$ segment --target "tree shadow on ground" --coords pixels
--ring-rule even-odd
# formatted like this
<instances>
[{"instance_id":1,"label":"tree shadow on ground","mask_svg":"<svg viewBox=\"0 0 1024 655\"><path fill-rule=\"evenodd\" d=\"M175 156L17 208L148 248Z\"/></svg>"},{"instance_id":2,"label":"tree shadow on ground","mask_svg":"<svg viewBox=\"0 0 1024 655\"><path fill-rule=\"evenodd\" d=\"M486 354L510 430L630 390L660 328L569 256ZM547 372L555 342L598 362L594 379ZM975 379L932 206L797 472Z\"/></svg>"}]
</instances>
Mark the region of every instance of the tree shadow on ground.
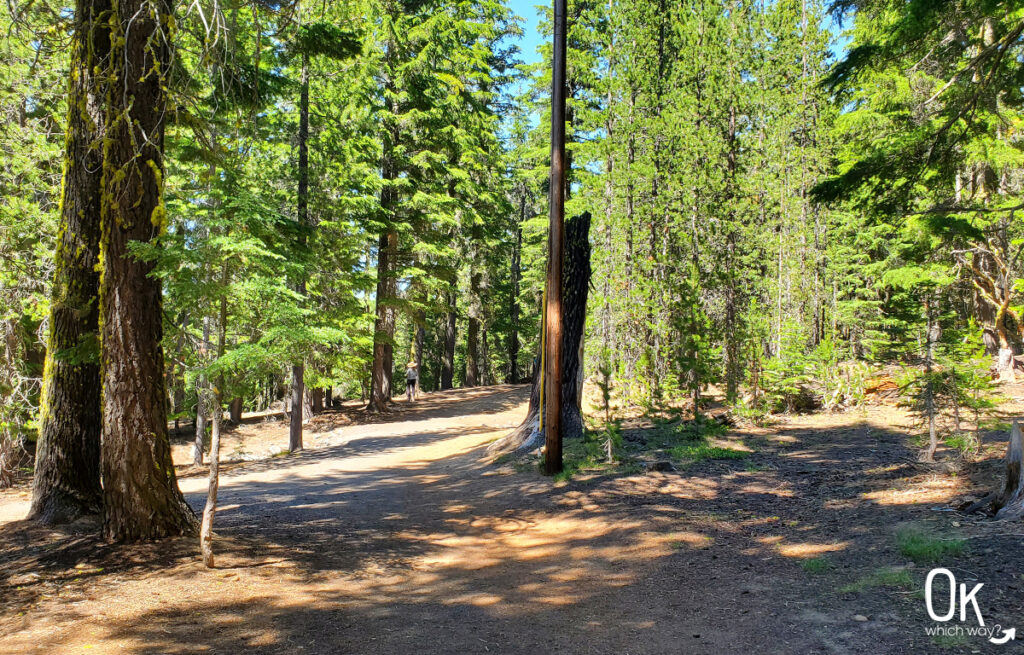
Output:
<instances>
[{"instance_id":1,"label":"tree shadow on ground","mask_svg":"<svg viewBox=\"0 0 1024 655\"><path fill-rule=\"evenodd\" d=\"M222 568L209 572L194 562L194 546L178 539L153 546L108 546L82 536L53 541L46 554L33 553L27 527L4 530L2 578L29 565L44 574L34 598L21 597L22 607L41 601L49 581L75 575L77 563L103 569L90 582L120 577L135 589L150 579L172 597L94 623L95 638L137 653L461 653L476 652L683 653L930 653L935 645L923 634L924 608L901 590L879 589L867 595L840 590L881 567L906 564L893 536L896 526L912 523L943 527L948 514L934 511L956 489L921 486L933 473L915 462L916 452L903 431L865 421L818 429L786 427L737 435L756 452L745 461L700 462L678 473L582 479L558 486L539 476L483 465L479 450L438 457L426 451L460 435L463 430L366 439L245 468L222 490L217 547ZM89 603L67 607L67 616L37 644L43 651L76 642L73 617L86 621ZM1006 619L1024 606L1002 594L982 604L987 616ZM415 454L397 463L361 471L354 459L383 457L407 450ZM1023 546L993 535L1002 567L1024 555ZM804 561L828 557L831 570L815 576L802 569ZM871 617L864 623L850 622L854 612ZM9 543L26 550L7 555ZM957 562L976 570L979 561ZM201 494L188 497L198 507Z\"/></svg>"}]
</instances>

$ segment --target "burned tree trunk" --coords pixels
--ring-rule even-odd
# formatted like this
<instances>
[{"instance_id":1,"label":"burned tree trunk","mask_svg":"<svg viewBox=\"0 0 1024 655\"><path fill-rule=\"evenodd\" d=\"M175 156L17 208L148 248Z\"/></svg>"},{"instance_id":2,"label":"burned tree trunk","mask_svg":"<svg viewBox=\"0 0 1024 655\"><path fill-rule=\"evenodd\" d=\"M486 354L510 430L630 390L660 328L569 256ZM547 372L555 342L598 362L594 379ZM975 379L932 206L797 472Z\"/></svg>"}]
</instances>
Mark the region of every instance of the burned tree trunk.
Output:
<instances>
[{"instance_id":1,"label":"burned tree trunk","mask_svg":"<svg viewBox=\"0 0 1024 655\"><path fill-rule=\"evenodd\" d=\"M1008 448L1005 460L1006 466L1006 480L1002 489L991 494L964 509L965 513L988 512L993 514L997 520L1015 520L1024 517L1024 442L1018 420L1013 420Z\"/></svg>"},{"instance_id":2,"label":"burned tree trunk","mask_svg":"<svg viewBox=\"0 0 1024 655\"><path fill-rule=\"evenodd\" d=\"M591 274L589 234L591 215L586 212L566 222L565 243L565 258L563 262L563 290L562 315L563 327L562 352L561 418L563 437L567 439L583 437L583 421L581 409L583 372L583 335ZM540 362L535 362L531 395L527 417L515 430L492 444L487 453L494 455L520 450L528 450L543 442L543 434L539 429L540 388Z\"/></svg>"}]
</instances>

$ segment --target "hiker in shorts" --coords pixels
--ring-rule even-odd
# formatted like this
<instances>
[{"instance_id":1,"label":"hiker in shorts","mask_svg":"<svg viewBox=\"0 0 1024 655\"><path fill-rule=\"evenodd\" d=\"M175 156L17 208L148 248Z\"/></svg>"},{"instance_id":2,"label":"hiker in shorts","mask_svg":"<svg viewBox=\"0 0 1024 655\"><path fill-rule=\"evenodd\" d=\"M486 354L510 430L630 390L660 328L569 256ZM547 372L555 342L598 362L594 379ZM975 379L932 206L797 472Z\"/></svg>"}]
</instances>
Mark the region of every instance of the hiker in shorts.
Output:
<instances>
[{"instance_id":1,"label":"hiker in shorts","mask_svg":"<svg viewBox=\"0 0 1024 655\"><path fill-rule=\"evenodd\" d=\"M407 366L406 376L407 382L407 400L410 402L415 402L418 382L418 364L414 361L410 361Z\"/></svg>"}]
</instances>

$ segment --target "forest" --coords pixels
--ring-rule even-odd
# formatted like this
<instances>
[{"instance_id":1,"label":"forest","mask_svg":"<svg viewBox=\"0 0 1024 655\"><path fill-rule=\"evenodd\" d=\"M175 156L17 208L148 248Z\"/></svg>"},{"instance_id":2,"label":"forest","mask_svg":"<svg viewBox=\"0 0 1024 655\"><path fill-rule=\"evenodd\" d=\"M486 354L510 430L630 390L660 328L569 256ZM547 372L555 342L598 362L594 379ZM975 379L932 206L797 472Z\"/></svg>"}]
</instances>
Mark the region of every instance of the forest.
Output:
<instances>
[{"instance_id":1,"label":"forest","mask_svg":"<svg viewBox=\"0 0 1024 655\"><path fill-rule=\"evenodd\" d=\"M259 553L303 550L272 525L232 518L256 484L313 504L312 475L344 486L341 463L360 456L359 439L403 439L414 449L425 431L457 440L479 434L491 469L541 482L558 498L579 479L640 480L630 495L644 498L643 480L706 474L723 496L733 476L784 475L782 441L805 435L812 478L827 464L865 479L942 480L952 495L913 502L943 505L967 526L1024 516L1024 448L1016 422L1024 351L1024 5L1010 0L558 0L551 5L514 0L10 0L0 14L0 489L13 504L0 570L22 579L28 541L88 538L108 549L168 538L200 543L211 568L218 483L224 477L223 552L228 561L252 559L250 539L275 539ZM832 546L809 554L792 576L837 570ZM347 500L328 519L389 532ZM703 631L706 652L746 652L754 641L710 641ZM67 546L57 562L32 553L34 567L84 566ZM241 456L244 435L274 451L256 464ZM371 494L389 469L415 470L412 460L362 474ZM917 538L948 544L951 528L929 525ZM165 652L135 625L136 652ZM338 548L364 537L319 527ZM837 454L844 434L871 462ZM519 509L567 517L551 499ZM931 653L936 639L881 651ZM282 513L271 521L302 531L308 520ZM477 492L465 502L490 497L484 477L470 477ZM1019 603L990 608L1011 625ZM593 652L624 652L609 633ZM376 499L378 515L409 500ZM874 535L886 522L876 514L862 525ZM246 467L280 465L264 480ZM400 431L420 418L445 425ZM553 226L564 215L566 253ZM772 503L749 510L780 518ZM465 580L489 591L501 580ZM258 652L294 652L277 641ZM309 557L310 570L337 568ZM437 506L462 506L441 494Z\"/></svg>"}]
</instances>

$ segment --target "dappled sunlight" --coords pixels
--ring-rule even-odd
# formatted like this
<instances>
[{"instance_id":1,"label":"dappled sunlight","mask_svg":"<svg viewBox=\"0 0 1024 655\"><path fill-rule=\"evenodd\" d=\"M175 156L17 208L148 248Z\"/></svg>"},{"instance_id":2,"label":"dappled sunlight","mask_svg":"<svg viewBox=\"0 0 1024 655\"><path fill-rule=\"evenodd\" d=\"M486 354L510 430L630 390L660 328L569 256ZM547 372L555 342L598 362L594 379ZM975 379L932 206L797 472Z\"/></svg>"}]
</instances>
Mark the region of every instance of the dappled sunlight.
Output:
<instances>
[{"instance_id":1,"label":"dappled sunlight","mask_svg":"<svg viewBox=\"0 0 1024 655\"><path fill-rule=\"evenodd\" d=\"M531 626L549 621L570 622L585 634L615 640L617 652L630 652L637 633L708 635L707 620L690 611L697 607L734 608L741 594L782 594L788 604L798 606L813 583L802 569L809 559L833 560L834 571L855 567L865 553L892 550L891 535L877 525L949 501L959 484L936 475L923 476L908 460L902 434L831 416L795 418L780 429L787 443L771 445L772 432L742 431L745 462L701 461L673 471L613 476L596 473L553 484L534 470L516 472L513 466L489 467L480 461L481 447L495 432L480 426L423 433L399 422L383 423L340 444L234 468L224 480L218 526L218 570L202 569L191 551L160 569L147 567L144 555L137 566L73 569L61 575L70 590L76 577L93 576L93 585L73 594L49 583L34 587L35 603L23 619L5 624L14 652L60 655L85 652L168 653L232 652L323 652L326 643L336 652L484 652L482 645L515 643L545 653L546 644L521 641ZM207 481L199 477L182 481L193 507L201 507ZM373 432L386 426L407 434L400 438ZM557 650L573 653L574 631ZM457 645L438 642L438 634L461 640ZM718 442L737 448L732 437Z\"/></svg>"},{"instance_id":2,"label":"dappled sunlight","mask_svg":"<svg viewBox=\"0 0 1024 655\"><path fill-rule=\"evenodd\" d=\"M781 498L793 498L795 495L792 489L788 488L784 483L778 483L771 485L761 482L751 482L738 487L739 493L769 495Z\"/></svg>"},{"instance_id":3,"label":"dappled sunlight","mask_svg":"<svg viewBox=\"0 0 1024 655\"><path fill-rule=\"evenodd\" d=\"M863 498L879 505L909 505L925 503L948 503L962 491L962 482L958 478L947 476L930 476L925 479L909 483L899 488L893 488L868 492L863 494Z\"/></svg>"},{"instance_id":4,"label":"dappled sunlight","mask_svg":"<svg viewBox=\"0 0 1024 655\"><path fill-rule=\"evenodd\" d=\"M710 536L697 532L691 531L677 532L668 534L658 535L655 540L670 548L677 548L685 546L691 549L704 549L709 548L714 545L714 538Z\"/></svg>"},{"instance_id":5,"label":"dappled sunlight","mask_svg":"<svg viewBox=\"0 0 1024 655\"><path fill-rule=\"evenodd\" d=\"M817 557L824 554L838 552L844 550L849 546L848 542L828 543L806 543L797 543L777 544L777 550L782 556L792 558L810 558Z\"/></svg>"}]
</instances>

